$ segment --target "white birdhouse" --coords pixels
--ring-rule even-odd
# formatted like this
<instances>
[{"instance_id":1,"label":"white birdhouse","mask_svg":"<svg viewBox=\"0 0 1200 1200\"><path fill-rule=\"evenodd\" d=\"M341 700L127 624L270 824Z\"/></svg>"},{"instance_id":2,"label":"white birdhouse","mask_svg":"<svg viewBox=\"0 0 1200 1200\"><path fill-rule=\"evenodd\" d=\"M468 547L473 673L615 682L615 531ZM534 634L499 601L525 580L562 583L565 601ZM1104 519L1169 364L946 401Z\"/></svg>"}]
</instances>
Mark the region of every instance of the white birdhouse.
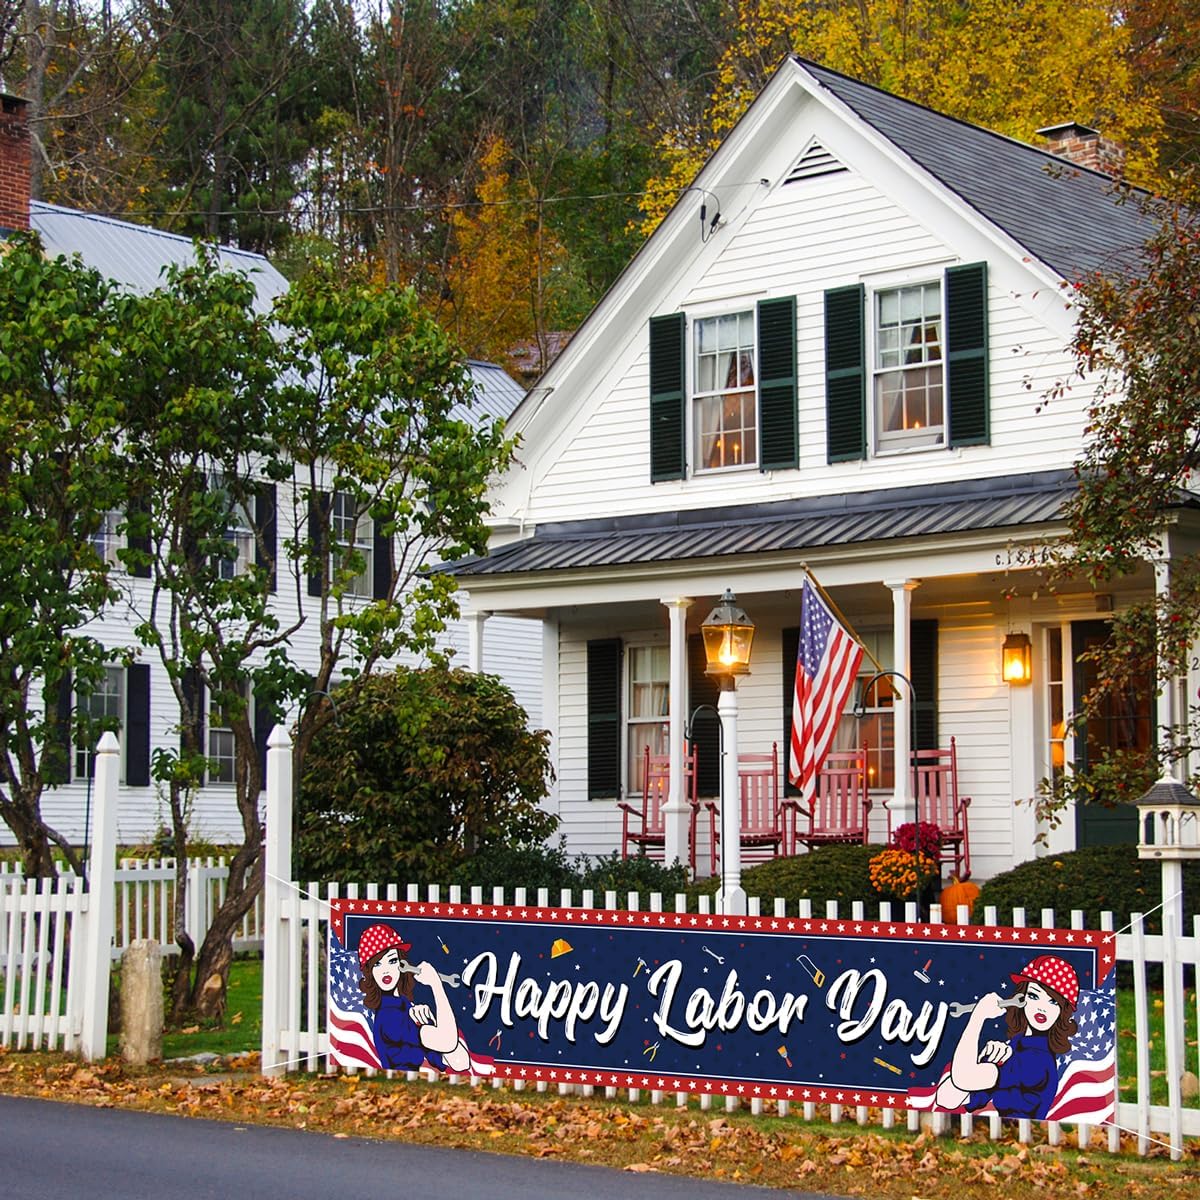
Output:
<instances>
[{"instance_id":1,"label":"white birdhouse","mask_svg":"<svg viewBox=\"0 0 1200 1200\"><path fill-rule=\"evenodd\" d=\"M1167 777L1158 781L1135 802L1139 812L1139 829L1138 854L1141 859L1171 860L1200 859L1200 799L1175 779Z\"/></svg>"}]
</instances>

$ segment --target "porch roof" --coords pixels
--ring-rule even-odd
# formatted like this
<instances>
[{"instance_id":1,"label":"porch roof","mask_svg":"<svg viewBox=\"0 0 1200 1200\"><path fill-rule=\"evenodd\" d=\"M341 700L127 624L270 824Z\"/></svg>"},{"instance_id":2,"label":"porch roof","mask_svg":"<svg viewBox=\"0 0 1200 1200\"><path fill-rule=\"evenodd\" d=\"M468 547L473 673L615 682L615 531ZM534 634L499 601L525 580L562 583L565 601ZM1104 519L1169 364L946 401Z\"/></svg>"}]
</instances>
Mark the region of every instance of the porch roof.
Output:
<instances>
[{"instance_id":1,"label":"porch roof","mask_svg":"<svg viewBox=\"0 0 1200 1200\"><path fill-rule=\"evenodd\" d=\"M721 508L662 512L539 525L531 537L505 545L485 556L463 560L450 568L456 577L467 578L790 551L1042 524L1057 520L1075 485L1073 473L1069 470L914 487L896 488Z\"/></svg>"}]
</instances>

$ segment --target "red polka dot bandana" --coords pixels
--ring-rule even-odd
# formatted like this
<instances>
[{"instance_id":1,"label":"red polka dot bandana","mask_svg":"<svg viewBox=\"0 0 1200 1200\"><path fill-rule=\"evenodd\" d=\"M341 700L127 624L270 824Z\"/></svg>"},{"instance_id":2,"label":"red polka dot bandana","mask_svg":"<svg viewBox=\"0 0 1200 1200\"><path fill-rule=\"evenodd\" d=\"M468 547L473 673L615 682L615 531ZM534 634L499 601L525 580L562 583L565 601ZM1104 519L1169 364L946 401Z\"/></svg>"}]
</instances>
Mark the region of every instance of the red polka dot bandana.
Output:
<instances>
[{"instance_id":1,"label":"red polka dot bandana","mask_svg":"<svg viewBox=\"0 0 1200 1200\"><path fill-rule=\"evenodd\" d=\"M411 944L403 940L397 931L387 924L380 923L368 927L361 935L358 946L358 953L361 967L365 970L367 962L380 953L394 947L403 953L411 949Z\"/></svg>"},{"instance_id":2,"label":"red polka dot bandana","mask_svg":"<svg viewBox=\"0 0 1200 1200\"><path fill-rule=\"evenodd\" d=\"M1013 982L1031 981L1053 988L1073 1009L1078 1002L1079 986L1075 970L1063 959L1050 955L1039 955L1020 973L1010 975Z\"/></svg>"}]
</instances>

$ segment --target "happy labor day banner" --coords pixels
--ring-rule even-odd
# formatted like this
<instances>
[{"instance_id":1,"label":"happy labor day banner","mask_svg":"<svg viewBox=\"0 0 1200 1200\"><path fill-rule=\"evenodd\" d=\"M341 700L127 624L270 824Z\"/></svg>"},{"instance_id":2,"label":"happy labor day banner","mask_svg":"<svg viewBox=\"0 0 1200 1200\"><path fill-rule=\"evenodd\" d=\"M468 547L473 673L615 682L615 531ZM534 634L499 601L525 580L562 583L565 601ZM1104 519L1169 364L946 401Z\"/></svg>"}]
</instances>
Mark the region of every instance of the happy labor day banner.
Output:
<instances>
[{"instance_id":1,"label":"happy labor day banner","mask_svg":"<svg viewBox=\"0 0 1200 1200\"><path fill-rule=\"evenodd\" d=\"M331 900L328 1023L332 1060L343 1067L471 1073L518 1080L957 1112L999 1112L1002 1116L1101 1123L1114 1117L1115 936L1099 932L760 916L731 916L370 900Z\"/></svg>"}]
</instances>

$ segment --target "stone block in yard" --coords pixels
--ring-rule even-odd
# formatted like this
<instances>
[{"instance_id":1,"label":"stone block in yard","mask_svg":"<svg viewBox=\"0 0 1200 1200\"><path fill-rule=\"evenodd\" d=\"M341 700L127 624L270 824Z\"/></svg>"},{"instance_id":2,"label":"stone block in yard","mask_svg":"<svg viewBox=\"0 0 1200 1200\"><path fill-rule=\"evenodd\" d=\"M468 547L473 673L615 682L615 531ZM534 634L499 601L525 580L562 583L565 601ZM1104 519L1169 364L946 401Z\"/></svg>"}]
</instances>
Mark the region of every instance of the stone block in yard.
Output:
<instances>
[{"instance_id":1,"label":"stone block in yard","mask_svg":"<svg viewBox=\"0 0 1200 1200\"><path fill-rule=\"evenodd\" d=\"M162 1056L162 1038L164 1019L161 948L157 940L139 939L130 943L122 955L120 1001L120 1053L123 1061L136 1066L160 1060Z\"/></svg>"}]
</instances>

